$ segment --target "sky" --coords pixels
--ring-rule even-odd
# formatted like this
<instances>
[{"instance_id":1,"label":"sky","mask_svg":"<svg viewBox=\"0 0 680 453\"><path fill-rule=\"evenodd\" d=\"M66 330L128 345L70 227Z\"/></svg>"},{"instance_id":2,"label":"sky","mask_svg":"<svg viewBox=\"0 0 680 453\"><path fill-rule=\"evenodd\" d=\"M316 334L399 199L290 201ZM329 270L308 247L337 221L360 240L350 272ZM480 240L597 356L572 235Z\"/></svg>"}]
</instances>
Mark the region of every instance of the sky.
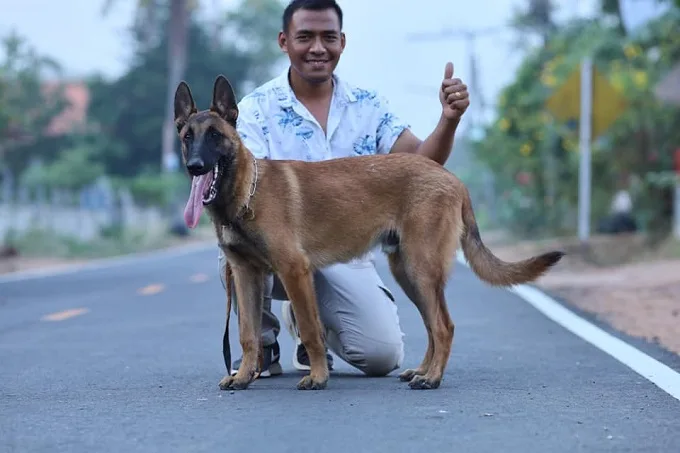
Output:
<instances>
[{"instance_id":1,"label":"sky","mask_svg":"<svg viewBox=\"0 0 680 453\"><path fill-rule=\"evenodd\" d=\"M376 89L389 99L394 110L411 124L415 133L423 138L429 134L436 123L441 110L437 95L437 89L443 77L446 61L454 63L455 75L469 85L471 90L479 89L487 101L493 102L500 89L511 82L522 55L514 46L514 34L509 31L479 37L474 45L479 77L478 85L472 86L468 42L459 38L445 37L424 41L408 39L413 33L438 32L445 29L472 31L505 25L516 6L523 4L522 0L417 0L338 0L345 14L344 30L347 36L347 45L337 70L338 74L356 85ZM118 0L106 17L101 12L102 0L24 0L4 6L0 19L0 33L4 34L13 28L28 39L37 50L58 60L72 78L96 71L112 77L119 76L125 69L128 52L125 27L131 22L136 0ZM659 12L653 6L655 0L623 0L627 20L634 26ZM593 14L597 0L558 0L559 19ZM202 0L205 8L225 9L237 4L238 0ZM478 105L473 94L471 109Z\"/></svg>"}]
</instances>

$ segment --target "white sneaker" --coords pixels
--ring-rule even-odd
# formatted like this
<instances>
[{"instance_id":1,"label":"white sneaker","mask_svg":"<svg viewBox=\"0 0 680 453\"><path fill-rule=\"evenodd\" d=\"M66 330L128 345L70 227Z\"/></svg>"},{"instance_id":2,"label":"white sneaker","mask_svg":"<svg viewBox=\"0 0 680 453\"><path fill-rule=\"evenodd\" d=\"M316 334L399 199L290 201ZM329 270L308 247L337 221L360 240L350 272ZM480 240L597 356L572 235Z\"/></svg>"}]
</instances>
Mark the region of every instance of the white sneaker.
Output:
<instances>
[{"instance_id":1,"label":"white sneaker","mask_svg":"<svg viewBox=\"0 0 680 453\"><path fill-rule=\"evenodd\" d=\"M297 326L291 302L287 300L282 300L282 313L283 323L293 339L295 343L295 353L293 356L293 366L300 371L308 371L311 369L308 355L306 349L302 343ZM326 354L329 370L333 370L333 358L326 345Z\"/></svg>"}]
</instances>

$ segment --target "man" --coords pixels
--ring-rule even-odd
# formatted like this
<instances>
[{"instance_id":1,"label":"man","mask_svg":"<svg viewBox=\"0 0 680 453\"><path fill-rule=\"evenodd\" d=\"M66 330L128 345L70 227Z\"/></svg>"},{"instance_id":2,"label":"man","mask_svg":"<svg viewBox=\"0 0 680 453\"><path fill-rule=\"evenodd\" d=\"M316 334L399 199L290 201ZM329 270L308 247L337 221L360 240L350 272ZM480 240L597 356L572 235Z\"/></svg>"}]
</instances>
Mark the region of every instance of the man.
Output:
<instances>
[{"instance_id":1,"label":"man","mask_svg":"<svg viewBox=\"0 0 680 453\"><path fill-rule=\"evenodd\" d=\"M443 112L436 127L424 142L413 135L408 126L391 111L386 100L375 93L351 85L333 74L345 46L345 36L342 30L342 10L334 0L293 0L283 12L283 28L278 37L279 46L288 56L291 65L283 74L259 87L240 101L237 128L246 146L258 158L317 161L332 158L379 153L419 153L444 165L450 153L456 128L469 103L467 88L459 79L453 79L453 64L447 63L439 95ZM403 359L403 338L393 297L378 275L369 255L346 264L338 264L316 271L314 281L321 318L326 330L326 345L338 356L367 375L383 376L400 367ZM285 325L296 342L293 364L299 370L309 370L309 359L298 335L291 305L278 279L270 275L266 282L262 332L264 363L261 378L282 373L278 336L281 324L271 310L271 299L283 300L282 313ZM220 250L219 270L224 287L225 258ZM240 365L240 359L233 363L234 374ZM330 369L334 359L327 353Z\"/></svg>"}]
</instances>

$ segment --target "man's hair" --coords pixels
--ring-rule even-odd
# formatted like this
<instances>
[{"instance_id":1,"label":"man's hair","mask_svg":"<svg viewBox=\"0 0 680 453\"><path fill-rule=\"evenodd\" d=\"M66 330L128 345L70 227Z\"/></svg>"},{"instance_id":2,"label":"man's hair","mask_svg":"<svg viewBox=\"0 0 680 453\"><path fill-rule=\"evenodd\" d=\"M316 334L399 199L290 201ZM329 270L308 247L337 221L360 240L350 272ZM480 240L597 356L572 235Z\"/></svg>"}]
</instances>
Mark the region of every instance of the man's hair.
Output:
<instances>
[{"instance_id":1,"label":"man's hair","mask_svg":"<svg viewBox=\"0 0 680 453\"><path fill-rule=\"evenodd\" d=\"M333 8L338 16L340 27L342 30L343 20L343 14L342 10L335 0L292 0L285 9L283 15L283 31L287 33L293 14L300 9L304 9L318 11L325 10L331 8Z\"/></svg>"}]
</instances>

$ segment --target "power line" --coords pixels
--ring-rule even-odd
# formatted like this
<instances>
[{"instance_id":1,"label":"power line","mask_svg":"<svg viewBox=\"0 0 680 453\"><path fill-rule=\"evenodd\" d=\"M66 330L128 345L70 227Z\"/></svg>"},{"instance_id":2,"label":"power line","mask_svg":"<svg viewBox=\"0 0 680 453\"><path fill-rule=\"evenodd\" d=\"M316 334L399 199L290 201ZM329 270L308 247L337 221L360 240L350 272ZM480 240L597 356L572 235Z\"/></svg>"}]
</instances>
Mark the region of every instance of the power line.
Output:
<instances>
[{"instance_id":1,"label":"power line","mask_svg":"<svg viewBox=\"0 0 680 453\"><path fill-rule=\"evenodd\" d=\"M501 25L502 26L497 26L475 29L474 30L455 28L444 28L437 32L420 32L408 34L406 39L409 41L417 41L438 39L451 38L464 38L469 40L473 40L480 36L495 34L507 30L509 26Z\"/></svg>"}]
</instances>

